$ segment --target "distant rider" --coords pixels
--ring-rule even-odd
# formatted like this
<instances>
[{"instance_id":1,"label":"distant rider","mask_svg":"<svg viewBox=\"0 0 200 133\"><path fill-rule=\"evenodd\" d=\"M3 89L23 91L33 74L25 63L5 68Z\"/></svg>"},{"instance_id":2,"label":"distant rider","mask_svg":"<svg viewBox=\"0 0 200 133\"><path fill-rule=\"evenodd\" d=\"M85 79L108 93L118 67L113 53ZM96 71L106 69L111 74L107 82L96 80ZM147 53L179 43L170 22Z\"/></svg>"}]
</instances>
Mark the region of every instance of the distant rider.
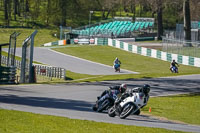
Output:
<instances>
[{"instance_id":1,"label":"distant rider","mask_svg":"<svg viewBox=\"0 0 200 133\"><path fill-rule=\"evenodd\" d=\"M171 63L170 68L171 72L174 67L175 69L175 71L176 69L178 74L178 69L179 65L174 59Z\"/></svg>"},{"instance_id":2,"label":"distant rider","mask_svg":"<svg viewBox=\"0 0 200 133\"><path fill-rule=\"evenodd\" d=\"M117 70L120 66L121 65L121 61L116 57L116 59L114 61L114 67L116 71L117 71Z\"/></svg>"}]
</instances>

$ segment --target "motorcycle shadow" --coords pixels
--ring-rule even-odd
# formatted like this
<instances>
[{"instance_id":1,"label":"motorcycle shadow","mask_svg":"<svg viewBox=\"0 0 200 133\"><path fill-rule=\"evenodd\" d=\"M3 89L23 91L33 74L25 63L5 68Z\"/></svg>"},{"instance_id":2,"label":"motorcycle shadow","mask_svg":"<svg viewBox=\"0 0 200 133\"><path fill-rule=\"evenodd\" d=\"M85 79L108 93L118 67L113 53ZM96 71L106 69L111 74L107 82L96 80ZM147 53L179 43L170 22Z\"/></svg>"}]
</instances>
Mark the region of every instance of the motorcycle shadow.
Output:
<instances>
[{"instance_id":1,"label":"motorcycle shadow","mask_svg":"<svg viewBox=\"0 0 200 133\"><path fill-rule=\"evenodd\" d=\"M175 124L178 122L168 121L170 120L165 120L162 118L156 118L152 116L146 115L130 115L130 116L125 119L125 120L136 121L145 122L150 123L154 122L152 123L164 123L171 124Z\"/></svg>"}]
</instances>

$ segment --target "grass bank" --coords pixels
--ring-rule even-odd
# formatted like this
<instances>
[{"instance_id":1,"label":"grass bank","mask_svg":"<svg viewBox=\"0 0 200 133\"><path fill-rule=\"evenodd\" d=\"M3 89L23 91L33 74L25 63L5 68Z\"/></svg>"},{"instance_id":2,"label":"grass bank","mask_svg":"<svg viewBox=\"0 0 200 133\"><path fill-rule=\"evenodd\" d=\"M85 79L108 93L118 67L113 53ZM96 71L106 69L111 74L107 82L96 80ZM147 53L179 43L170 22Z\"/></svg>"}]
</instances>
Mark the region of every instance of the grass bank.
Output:
<instances>
[{"instance_id":1,"label":"grass bank","mask_svg":"<svg viewBox=\"0 0 200 133\"><path fill-rule=\"evenodd\" d=\"M178 95L177 96L159 97L150 98L150 99L147 106L143 109L143 112L146 113L153 115L163 117L172 120L176 120L187 123L191 124L195 124L200 125L200 93L196 94ZM148 111L151 106L151 113L148 112Z\"/></svg>"},{"instance_id":2,"label":"grass bank","mask_svg":"<svg viewBox=\"0 0 200 133\"><path fill-rule=\"evenodd\" d=\"M25 133L29 132L30 133L61 133L66 132L71 133L75 133L79 132L84 133L104 133L102 132L111 133L119 133L123 132L126 133L130 133L134 132L135 133L147 132L154 133L173 133L171 132L178 133L182 133L178 131L164 130L166 129L152 128L142 127L130 126L115 124L110 124L106 123L98 122L83 120L79 120L53 116L35 114L17 111L13 111L0 109L0 132L3 133L11 133L16 132Z\"/></svg>"},{"instance_id":3,"label":"grass bank","mask_svg":"<svg viewBox=\"0 0 200 133\"><path fill-rule=\"evenodd\" d=\"M21 33L17 38L17 47L21 47L24 40L33 33L35 29L19 28L0 28L0 44L7 43L9 42L10 35L14 32L18 32ZM56 32L55 30L45 29L38 29L38 33L36 34L34 42L34 46L40 46L45 43L56 41L59 39L57 38L52 36L52 33Z\"/></svg>"},{"instance_id":4,"label":"grass bank","mask_svg":"<svg viewBox=\"0 0 200 133\"><path fill-rule=\"evenodd\" d=\"M56 50L56 51L71 55L89 60L112 66L115 58L118 57L122 63L121 68L133 71L139 72L141 74L137 74L117 75L118 76L114 75L103 76L99 78L94 78L89 81L113 80L121 79L140 78L150 78L159 77L172 76L183 75L196 74L200 74L200 68L189 66L184 65L180 65L179 70L180 73L176 74L171 73L169 70L170 62L165 61L161 61L161 60L143 56L124 51L119 49L107 46L96 46L86 45L82 46L83 45L79 46L55 48L52 49Z\"/></svg>"}]
</instances>

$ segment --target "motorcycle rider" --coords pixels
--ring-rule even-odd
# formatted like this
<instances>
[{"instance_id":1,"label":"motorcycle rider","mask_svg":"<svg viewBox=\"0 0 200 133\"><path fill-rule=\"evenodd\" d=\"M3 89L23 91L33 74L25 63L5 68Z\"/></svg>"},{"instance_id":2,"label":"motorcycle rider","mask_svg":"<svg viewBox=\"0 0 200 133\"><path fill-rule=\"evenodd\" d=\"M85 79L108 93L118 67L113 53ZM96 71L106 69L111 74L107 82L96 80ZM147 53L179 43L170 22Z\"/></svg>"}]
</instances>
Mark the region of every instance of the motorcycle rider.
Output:
<instances>
[{"instance_id":1,"label":"motorcycle rider","mask_svg":"<svg viewBox=\"0 0 200 133\"><path fill-rule=\"evenodd\" d=\"M140 93L140 96L143 97L144 95L144 103L143 107L146 106L147 103L149 99L150 85L146 84L145 83L142 87L138 87L131 89L125 93L119 98L115 101L115 106L116 106L122 101L126 98L132 95L132 93Z\"/></svg>"},{"instance_id":2,"label":"motorcycle rider","mask_svg":"<svg viewBox=\"0 0 200 133\"><path fill-rule=\"evenodd\" d=\"M116 59L114 61L114 67L117 72L117 68L119 68L121 63L121 62L116 56Z\"/></svg>"},{"instance_id":3,"label":"motorcycle rider","mask_svg":"<svg viewBox=\"0 0 200 133\"><path fill-rule=\"evenodd\" d=\"M97 105L97 106L103 101L107 98L111 97L110 96L115 100L116 100L116 98L120 97L126 90L127 89L127 85L126 84L122 84L119 86L111 86L110 85L109 90L105 90L101 95L101 96L97 98L99 99Z\"/></svg>"},{"instance_id":4,"label":"motorcycle rider","mask_svg":"<svg viewBox=\"0 0 200 133\"><path fill-rule=\"evenodd\" d=\"M178 73L178 69L179 65L174 59L171 63L170 68L171 72L173 67L177 70L177 74Z\"/></svg>"}]
</instances>

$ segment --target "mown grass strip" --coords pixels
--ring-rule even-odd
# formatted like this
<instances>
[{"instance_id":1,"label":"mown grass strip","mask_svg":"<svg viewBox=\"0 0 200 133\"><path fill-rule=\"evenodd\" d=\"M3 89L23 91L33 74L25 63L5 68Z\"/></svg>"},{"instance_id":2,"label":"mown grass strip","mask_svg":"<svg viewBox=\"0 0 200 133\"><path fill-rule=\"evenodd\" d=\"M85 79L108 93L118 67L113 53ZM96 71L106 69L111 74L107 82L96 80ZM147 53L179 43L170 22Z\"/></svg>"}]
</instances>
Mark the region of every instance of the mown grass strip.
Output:
<instances>
[{"instance_id":1,"label":"mown grass strip","mask_svg":"<svg viewBox=\"0 0 200 133\"><path fill-rule=\"evenodd\" d=\"M143 132L148 133L146 132L153 133L172 133L170 132L178 133L182 133L178 131L165 130L167 129L151 128L143 127L129 126L117 124L113 124L98 122L84 120L80 120L72 119L61 117L52 116L36 114L24 112L7 110L0 109L0 132L3 133L12 133L16 132L25 133L64 133L64 132L69 133L80 133L78 132L85 133L122 133L120 132L129 133L139 133Z\"/></svg>"},{"instance_id":2,"label":"mown grass strip","mask_svg":"<svg viewBox=\"0 0 200 133\"><path fill-rule=\"evenodd\" d=\"M61 48L57 48L53 49L53 50L78 57L86 59L92 61L112 66L115 58L118 57L122 63L121 68L133 71L139 72L141 74L134 75L136 74L123 75L119 75L115 78L117 76L107 76L110 78L118 79L127 78L136 78L155 77L159 77L170 76L179 75L196 74L200 74L200 68L182 65L180 65L179 70L180 74L172 74L169 69L170 63L170 62L160 60L135 54L115 48L107 46L99 46L83 45L85 46L73 47ZM109 78L104 78L107 79Z\"/></svg>"},{"instance_id":3,"label":"mown grass strip","mask_svg":"<svg viewBox=\"0 0 200 133\"><path fill-rule=\"evenodd\" d=\"M196 124L200 125L200 93L196 93L198 94L189 94L173 96L159 97L150 98L150 99L147 106L143 109L143 112L146 113L153 115L167 118L171 120L176 120L191 124ZM150 107L151 107L151 113L148 112Z\"/></svg>"}]
</instances>

